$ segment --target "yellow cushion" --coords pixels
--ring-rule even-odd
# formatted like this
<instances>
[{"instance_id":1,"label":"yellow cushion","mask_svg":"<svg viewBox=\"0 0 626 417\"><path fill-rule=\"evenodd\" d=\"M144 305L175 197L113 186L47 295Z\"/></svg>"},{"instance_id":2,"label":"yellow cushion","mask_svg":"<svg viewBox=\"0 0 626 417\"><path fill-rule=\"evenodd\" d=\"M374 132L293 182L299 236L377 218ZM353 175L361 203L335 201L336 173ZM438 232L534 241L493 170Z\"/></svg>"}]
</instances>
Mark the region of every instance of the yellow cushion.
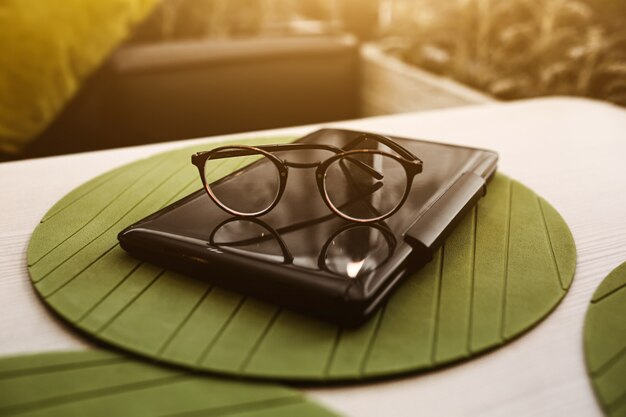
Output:
<instances>
[{"instance_id":1,"label":"yellow cushion","mask_svg":"<svg viewBox=\"0 0 626 417\"><path fill-rule=\"evenodd\" d=\"M1 0L0 5L0 152L17 153L50 124L77 91L87 76L95 70L104 59L129 33L135 24L141 21L158 0Z\"/></svg>"}]
</instances>

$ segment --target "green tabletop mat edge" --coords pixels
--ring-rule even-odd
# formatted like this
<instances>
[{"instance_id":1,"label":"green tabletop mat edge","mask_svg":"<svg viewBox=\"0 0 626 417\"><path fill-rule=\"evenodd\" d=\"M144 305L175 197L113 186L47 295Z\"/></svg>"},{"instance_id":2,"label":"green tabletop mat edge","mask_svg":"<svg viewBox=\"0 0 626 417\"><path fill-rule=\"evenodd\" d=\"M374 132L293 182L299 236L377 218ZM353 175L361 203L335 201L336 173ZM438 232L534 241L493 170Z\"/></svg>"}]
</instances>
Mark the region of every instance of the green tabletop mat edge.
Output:
<instances>
[{"instance_id":1,"label":"green tabletop mat edge","mask_svg":"<svg viewBox=\"0 0 626 417\"><path fill-rule=\"evenodd\" d=\"M585 318L584 331L584 349L586 365L596 397L607 415L613 417L621 417L626 416L626 261L613 270L601 283L594 293Z\"/></svg>"},{"instance_id":2,"label":"green tabletop mat edge","mask_svg":"<svg viewBox=\"0 0 626 417\"><path fill-rule=\"evenodd\" d=\"M183 313L180 318L186 323L193 322L194 317L186 317L204 309L207 298L223 307L224 312L254 314L259 313L267 323L279 323L284 333L305 323L312 328L308 331L311 340L289 341L297 351L299 345L308 346L317 342L315 335L330 341L318 345L321 356L317 354L306 359L301 356L290 359L289 352L281 358L282 366L277 369L258 361L245 360L252 370L245 372L246 376L283 379L326 380L330 379L345 380L366 377L376 377L414 371L461 360L477 353L492 349L524 332L550 313L564 295L571 282L575 266L575 248L569 230L560 216L545 200L538 198L527 188L499 174L494 181L510 201L514 192L516 200L529 201L533 206L528 214L523 210L514 216L512 228L525 228L524 216L531 218L534 214L541 213L543 228L535 224L535 234L547 239L551 247L551 258L543 257L544 265L551 264L559 278L559 290L551 283L550 298L547 306L540 306L540 313L530 318L518 313L512 313L503 318L510 328L495 320L491 323L467 323L479 337L468 339L466 352L456 348L449 350L444 349L435 356L428 352L407 352L404 358L413 365L376 363L385 356L385 339L374 348L363 346L375 337L380 339L390 327L388 316L395 313L392 307L384 307L385 318L381 319L381 312L362 328L356 331L338 330L320 322L312 321L289 312L277 312L276 308L250 299L244 299L227 291L211 287L207 284L193 281L172 272L161 273L160 269L147 264L136 265L131 257L119 257L121 249L114 247L95 262L88 264L82 272L78 269L78 274L97 272L98 262L114 257L120 268L125 268L131 279L117 284L115 288L124 287L124 296L130 298L142 296L154 284L175 292L182 286L193 289L198 295L191 310ZM31 266L30 271L39 292L56 311L79 328L89 333L100 329L101 322L66 309L67 301L54 293L68 285L62 278L57 282L46 280L40 282L52 268L48 267L40 271ZM167 356L157 358L190 367L189 361L179 359L176 346L169 345L164 349L147 350L121 340L119 330L113 329L101 334L97 338L132 351L153 356L162 354ZM203 360L195 365L199 368L223 373L241 375L237 368L217 366L212 357L228 362L228 349L221 349L222 353L198 352ZM477 223L500 221L500 228L505 227L503 220L493 213L498 207L482 210L478 216L475 211L462 222L460 229L474 231ZM80 199L81 195L90 194L90 187L99 187L104 180L97 178L71 192L50 210L56 218L64 208L63 204L66 198ZM419 287L411 293L438 290L441 284L455 292L457 287L431 279L404 285ZM460 343L455 331L455 323L451 322L438 336L438 340L455 340ZM103 304L125 303L122 296L112 300L108 299L91 310L96 317L104 311ZM199 145L194 147L171 152L167 155L187 156L198 149L209 149L209 145ZM481 314L491 308L486 300L477 299L472 301L473 308ZM200 187L192 180L187 187L171 196L170 202ZM141 164L157 164L165 159L162 154L138 162ZM434 276L438 264L436 260L420 274ZM29 260L33 251L33 243L43 231L41 224L33 235L29 249ZM488 283L475 280L470 288L485 288L489 290ZM516 285L518 278L512 283L504 283L499 292L501 298L505 288ZM32 258L33 263L46 257L45 251L39 250L39 255ZM107 175L112 179L116 178L124 166ZM459 236L457 247L464 251L463 237ZM174 330L183 339L186 332L184 328ZM277 138L264 138L263 143L276 142ZM361 365L365 356L372 362L366 366ZM477 263L476 267L491 268L486 260L484 265ZM532 296L517 302L525 303L532 302ZM352 354L359 351L360 363ZM230 320L225 315L214 320ZM218 329L220 337L229 334ZM393 333L386 338L393 344ZM336 360L337 365L331 365L328 359ZM486 200L496 192L489 191ZM291 359L299 366L291 367ZM240 328L245 329L247 325L239 323ZM480 337L481 333L492 336ZM482 241L490 240L487 235ZM441 251L436 256L437 260L441 255ZM51 218L48 214L43 220ZM455 307L452 299L450 306ZM194 171L191 178L196 178ZM210 361L208 365L202 361Z\"/></svg>"}]
</instances>

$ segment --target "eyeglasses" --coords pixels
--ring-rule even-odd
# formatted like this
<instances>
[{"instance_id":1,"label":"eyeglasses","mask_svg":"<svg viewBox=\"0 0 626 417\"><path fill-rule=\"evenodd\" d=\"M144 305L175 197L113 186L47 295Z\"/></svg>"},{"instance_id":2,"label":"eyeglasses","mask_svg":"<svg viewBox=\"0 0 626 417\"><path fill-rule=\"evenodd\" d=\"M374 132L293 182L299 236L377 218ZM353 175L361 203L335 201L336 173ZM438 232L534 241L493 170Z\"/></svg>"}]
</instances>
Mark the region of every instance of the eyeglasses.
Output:
<instances>
[{"instance_id":1,"label":"eyeglasses","mask_svg":"<svg viewBox=\"0 0 626 417\"><path fill-rule=\"evenodd\" d=\"M410 152L387 137L373 134L361 134L343 148L322 144L299 143L255 146L234 145L221 147L192 155L192 163L198 168L203 185L211 199L222 209L230 214L242 217L254 217L266 214L277 205L284 193L290 168L315 168L315 177L319 193L330 210L346 220L357 222L375 222L393 215L407 199L414 177L422 171L423 162ZM219 181L213 181L212 175L223 158L234 158L236 167L246 166L246 169L239 170ZM289 160L276 156L282 152L289 152ZM394 153L380 150L383 145Z\"/></svg>"}]
</instances>

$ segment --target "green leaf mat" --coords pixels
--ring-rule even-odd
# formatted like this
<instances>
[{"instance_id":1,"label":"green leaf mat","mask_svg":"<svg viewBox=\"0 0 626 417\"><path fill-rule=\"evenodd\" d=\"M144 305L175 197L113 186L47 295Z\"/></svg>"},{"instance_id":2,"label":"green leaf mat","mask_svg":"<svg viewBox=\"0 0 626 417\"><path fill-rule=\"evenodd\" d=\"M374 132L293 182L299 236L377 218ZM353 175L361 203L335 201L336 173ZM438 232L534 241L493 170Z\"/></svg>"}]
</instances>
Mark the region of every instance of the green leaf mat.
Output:
<instances>
[{"instance_id":1,"label":"green leaf mat","mask_svg":"<svg viewBox=\"0 0 626 417\"><path fill-rule=\"evenodd\" d=\"M584 346L587 368L597 397L606 414L612 417L626 417L626 261L612 271L604 280L594 293L586 316L584 330Z\"/></svg>"},{"instance_id":2,"label":"green leaf mat","mask_svg":"<svg viewBox=\"0 0 626 417\"><path fill-rule=\"evenodd\" d=\"M233 417L289 417L293 416L328 417L337 415L312 402L295 390L274 385L236 381L220 378L195 375L188 371L175 370L104 351L87 351L61 352L4 358L0 359L0 416L35 417L39 416L54 417L82 416L99 417L123 416L166 417L226 416Z\"/></svg>"},{"instance_id":3,"label":"green leaf mat","mask_svg":"<svg viewBox=\"0 0 626 417\"><path fill-rule=\"evenodd\" d=\"M466 217L426 268L409 278L373 318L357 330L346 330L276 307L140 261L126 254L117 243L116 234L129 224L202 187L196 170L189 161L191 153L208 146L200 146L161 154L122 167L94 179L72 191L51 208L33 234L28 251L29 273L43 301L72 325L105 342L151 358L201 370L263 378L316 381L364 379L428 369L464 359L506 343L539 322L560 302L570 285L575 269L575 246L567 225L552 207L526 187L502 175L496 175L479 207ZM214 173L215 179L235 169L228 160ZM287 138L267 138L247 143L285 142Z\"/></svg>"}]
</instances>

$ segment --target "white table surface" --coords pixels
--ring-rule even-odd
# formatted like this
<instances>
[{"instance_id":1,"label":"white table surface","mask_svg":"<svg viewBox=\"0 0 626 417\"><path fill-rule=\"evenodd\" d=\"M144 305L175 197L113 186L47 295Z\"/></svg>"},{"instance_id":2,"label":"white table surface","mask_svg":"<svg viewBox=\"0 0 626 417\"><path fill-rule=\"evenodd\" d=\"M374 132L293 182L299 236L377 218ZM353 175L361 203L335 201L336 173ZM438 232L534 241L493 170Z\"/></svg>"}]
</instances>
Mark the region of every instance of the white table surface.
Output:
<instances>
[{"instance_id":1,"label":"white table surface","mask_svg":"<svg viewBox=\"0 0 626 417\"><path fill-rule=\"evenodd\" d=\"M526 184L549 201L562 215L572 230L577 247L578 259L576 275L569 293L553 314L529 333L498 350L461 364L440 370L389 381L343 387L305 389L310 395L336 411L353 416L601 416L586 375L583 359L582 334L584 315L593 291L610 270L626 260L626 110L603 103L580 99L554 98L389 116L326 124L332 126L440 140L446 142L494 149L500 153L499 170ZM90 178L115 167L158 152L190 144L192 140L0 164L0 355L88 347L87 343L52 316L38 299L29 281L25 253L31 233L47 209L66 193ZM309 132L314 126L260 132L264 135Z\"/></svg>"}]
</instances>

